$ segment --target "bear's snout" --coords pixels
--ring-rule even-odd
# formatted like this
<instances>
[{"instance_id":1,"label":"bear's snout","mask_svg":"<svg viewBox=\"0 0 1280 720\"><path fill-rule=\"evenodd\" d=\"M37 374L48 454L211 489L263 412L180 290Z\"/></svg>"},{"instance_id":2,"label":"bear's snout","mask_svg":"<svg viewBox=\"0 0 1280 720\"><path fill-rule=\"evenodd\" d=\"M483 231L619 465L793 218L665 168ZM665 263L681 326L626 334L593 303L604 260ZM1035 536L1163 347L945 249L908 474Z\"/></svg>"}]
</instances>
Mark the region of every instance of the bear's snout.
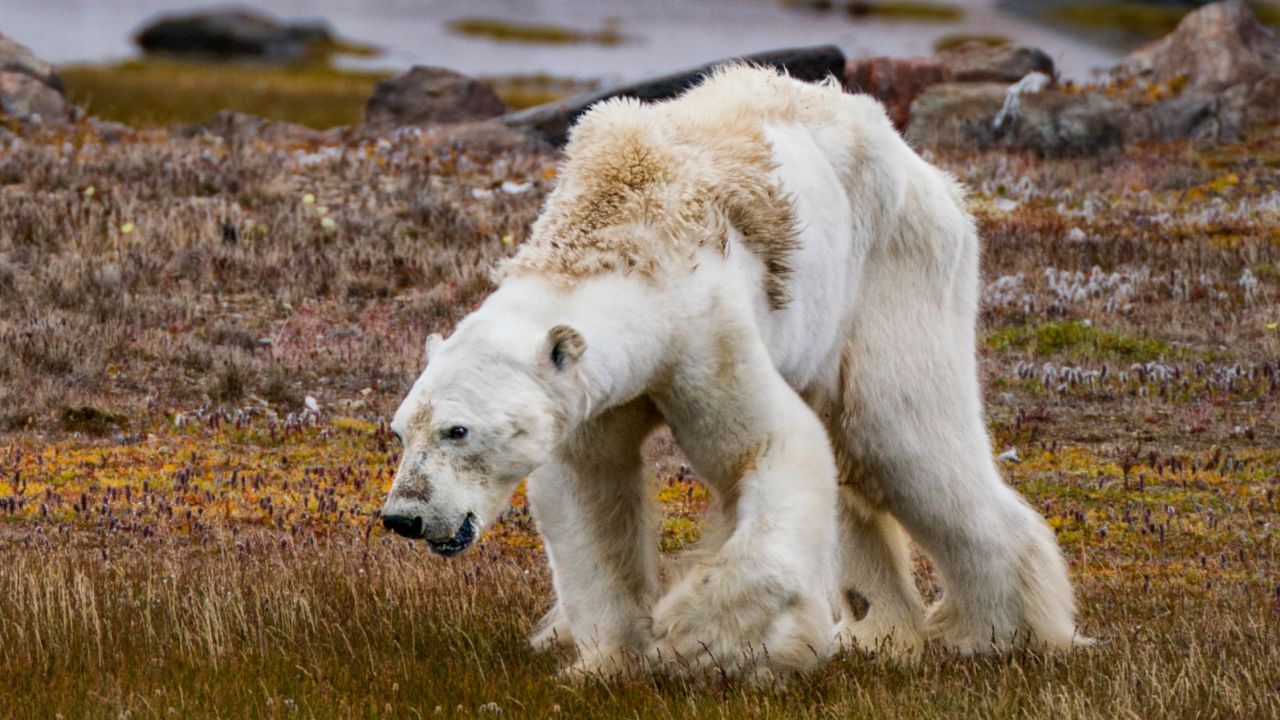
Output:
<instances>
[{"instance_id":1,"label":"bear's snout","mask_svg":"<svg viewBox=\"0 0 1280 720\"><path fill-rule=\"evenodd\" d=\"M423 519L420 517L413 517L405 515L385 515L383 518L383 524L385 528L401 536L413 539L417 539L423 537Z\"/></svg>"}]
</instances>

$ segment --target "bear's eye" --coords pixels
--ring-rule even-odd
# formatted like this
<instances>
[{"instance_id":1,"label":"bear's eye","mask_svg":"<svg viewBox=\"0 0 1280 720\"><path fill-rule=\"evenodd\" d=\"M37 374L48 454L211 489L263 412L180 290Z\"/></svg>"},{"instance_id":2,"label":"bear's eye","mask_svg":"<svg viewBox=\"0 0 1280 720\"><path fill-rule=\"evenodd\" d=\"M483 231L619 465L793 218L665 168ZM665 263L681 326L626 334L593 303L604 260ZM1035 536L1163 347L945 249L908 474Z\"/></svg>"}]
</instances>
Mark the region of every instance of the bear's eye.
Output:
<instances>
[{"instance_id":1,"label":"bear's eye","mask_svg":"<svg viewBox=\"0 0 1280 720\"><path fill-rule=\"evenodd\" d=\"M467 427L461 426L452 426L444 431L443 435L445 439L454 440L461 440L467 437L469 431Z\"/></svg>"}]
</instances>

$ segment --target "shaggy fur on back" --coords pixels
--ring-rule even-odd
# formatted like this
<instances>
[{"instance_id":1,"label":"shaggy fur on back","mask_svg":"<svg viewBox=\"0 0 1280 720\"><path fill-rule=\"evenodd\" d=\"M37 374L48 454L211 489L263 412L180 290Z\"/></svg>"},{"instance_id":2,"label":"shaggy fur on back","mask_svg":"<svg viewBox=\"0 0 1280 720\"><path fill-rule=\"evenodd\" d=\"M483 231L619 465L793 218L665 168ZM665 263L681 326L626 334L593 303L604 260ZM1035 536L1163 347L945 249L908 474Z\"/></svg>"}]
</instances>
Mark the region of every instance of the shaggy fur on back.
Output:
<instances>
[{"instance_id":1,"label":"shaggy fur on back","mask_svg":"<svg viewBox=\"0 0 1280 720\"><path fill-rule=\"evenodd\" d=\"M692 247L714 245L726 250L731 227L740 234L745 245L766 267L765 292L776 309L787 304L788 258L796 245L796 219L791 199L777 183L772 148L761 133L764 122L803 121L806 107L788 78L737 64L718 71L699 86L674 100L646 105L632 99L616 99L597 104L578 122L567 145L558 188L551 196L525 247L503 267L506 274L534 273L569 281L588 275L618 271L653 275L658 268L690 257ZM760 86L744 92L743 83Z\"/></svg>"}]
</instances>

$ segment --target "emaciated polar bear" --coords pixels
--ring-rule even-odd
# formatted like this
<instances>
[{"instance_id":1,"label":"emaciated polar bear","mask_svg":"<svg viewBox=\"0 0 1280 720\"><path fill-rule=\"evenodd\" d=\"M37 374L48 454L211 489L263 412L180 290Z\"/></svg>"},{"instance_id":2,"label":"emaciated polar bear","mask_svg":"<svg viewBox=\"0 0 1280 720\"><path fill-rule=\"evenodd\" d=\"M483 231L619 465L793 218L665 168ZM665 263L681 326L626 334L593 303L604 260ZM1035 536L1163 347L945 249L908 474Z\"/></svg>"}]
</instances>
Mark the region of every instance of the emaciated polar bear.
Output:
<instances>
[{"instance_id":1,"label":"emaciated polar bear","mask_svg":"<svg viewBox=\"0 0 1280 720\"><path fill-rule=\"evenodd\" d=\"M803 670L823 661L841 637L862 647L910 656L928 639L969 654L1023 644L1062 649L1075 642L1074 601L1065 566L1049 526L1002 480L992 459L982 411L975 355L979 243L958 184L909 150L874 99L843 93L836 83L806 84L765 69L736 66L718 72L677 99L652 105L620 99L595 105L573 129L558 183L525 245L501 270L500 287L445 340L428 340L428 365L395 415L392 428L404 444L403 458L383 511L384 524L404 535L425 538L441 555L459 553L503 510L522 477L551 562L557 599L534 643L574 643L582 670L611 671L636 654L686 669L717 667L731 674ZM663 421L712 493L719 512L689 570L663 594L657 566L657 533L639 451L643 440ZM912 580L907 534L928 554L941 576L945 594L928 612ZM861 597L870 605L861 618L846 599Z\"/></svg>"}]
</instances>

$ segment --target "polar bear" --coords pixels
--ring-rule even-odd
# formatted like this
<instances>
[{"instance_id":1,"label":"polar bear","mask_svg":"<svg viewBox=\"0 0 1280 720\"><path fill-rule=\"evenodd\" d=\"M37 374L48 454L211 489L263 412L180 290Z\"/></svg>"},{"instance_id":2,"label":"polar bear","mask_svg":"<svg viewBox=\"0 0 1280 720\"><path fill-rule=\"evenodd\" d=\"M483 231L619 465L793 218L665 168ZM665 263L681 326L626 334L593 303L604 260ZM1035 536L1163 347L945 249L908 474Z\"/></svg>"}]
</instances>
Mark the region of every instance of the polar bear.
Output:
<instances>
[{"instance_id":1,"label":"polar bear","mask_svg":"<svg viewBox=\"0 0 1280 720\"><path fill-rule=\"evenodd\" d=\"M928 640L970 654L1027 644L1060 649L1076 643L1074 598L1063 559L1046 521L1000 478L985 429L975 356L979 242L959 185L906 146L874 99L843 93L837 83L806 84L768 69L734 66L716 72L675 100L651 104L622 99L596 104L573 128L556 187L524 246L499 269L499 288L446 339L429 338L426 367L395 415L391 427L404 445L402 461L382 512L385 526L447 555L463 551L503 510L523 477L552 570L557 599L534 643L573 645L579 670L613 672L634 656L683 670L717 669L735 675L801 671L818 665L843 642L909 658ZM641 443L664 422L714 498L717 513L687 571L663 591L659 577L653 501L642 470ZM944 587L941 601L927 610L912 579L908 535L933 561Z\"/></svg>"}]
</instances>

